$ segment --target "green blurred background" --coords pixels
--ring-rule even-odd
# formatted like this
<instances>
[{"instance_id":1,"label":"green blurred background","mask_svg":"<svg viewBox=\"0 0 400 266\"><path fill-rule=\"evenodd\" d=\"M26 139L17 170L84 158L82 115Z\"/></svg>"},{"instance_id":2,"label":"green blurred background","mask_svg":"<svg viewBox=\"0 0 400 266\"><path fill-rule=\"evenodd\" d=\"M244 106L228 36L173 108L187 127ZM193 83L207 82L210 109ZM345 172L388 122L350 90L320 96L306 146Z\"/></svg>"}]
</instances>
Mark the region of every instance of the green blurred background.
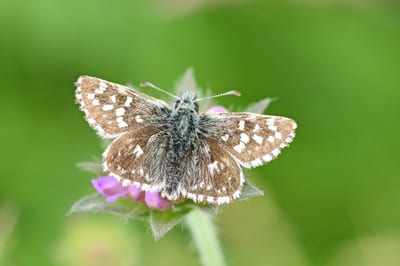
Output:
<instances>
[{"instance_id":1,"label":"green blurred background","mask_svg":"<svg viewBox=\"0 0 400 266\"><path fill-rule=\"evenodd\" d=\"M74 103L74 81L83 73L123 84L150 81L169 91L188 67L193 66L198 83L204 88L212 88L214 93L235 89L242 91L242 98L226 97L216 99L218 104L243 108L250 103L266 97L278 97L266 113L295 118L299 126L295 141L276 161L245 173L250 180L264 190L266 196L225 206L215 220L228 265L341 265L400 265L400 147L398 138L400 127L400 7L395 1L245 1L180 0L120 1L52 1L48 0L22 1L0 0L0 115L2 144L0 190L0 265L198 265L197 254L187 229L180 225L158 242L154 242L147 226L139 221L123 222L120 218L97 214L65 216L70 206L81 197L94 192L89 180L95 177L76 168L76 163L101 157L102 147L98 138ZM155 90L146 92L159 97Z\"/></svg>"}]
</instances>

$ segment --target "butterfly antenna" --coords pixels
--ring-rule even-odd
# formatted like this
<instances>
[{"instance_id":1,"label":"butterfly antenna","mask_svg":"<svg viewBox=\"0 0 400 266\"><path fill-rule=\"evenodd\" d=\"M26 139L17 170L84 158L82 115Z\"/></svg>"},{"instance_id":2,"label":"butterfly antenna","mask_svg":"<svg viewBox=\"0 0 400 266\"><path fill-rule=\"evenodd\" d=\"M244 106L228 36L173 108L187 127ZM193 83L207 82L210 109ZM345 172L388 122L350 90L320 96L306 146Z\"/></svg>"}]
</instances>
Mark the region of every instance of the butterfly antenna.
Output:
<instances>
[{"instance_id":1,"label":"butterfly antenna","mask_svg":"<svg viewBox=\"0 0 400 266\"><path fill-rule=\"evenodd\" d=\"M181 99L181 98L170 93L169 92L157 87L151 83L149 82L144 82L140 83L140 86L143 87L150 87L162 92L177 99Z\"/></svg>"},{"instance_id":2,"label":"butterfly antenna","mask_svg":"<svg viewBox=\"0 0 400 266\"><path fill-rule=\"evenodd\" d=\"M241 93L237 91L233 90L231 91L230 91L223 93L211 96L209 96L202 98L197 99L193 102L196 102L204 100L208 100L210 99L219 97L228 95L232 95L241 96Z\"/></svg>"}]
</instances>

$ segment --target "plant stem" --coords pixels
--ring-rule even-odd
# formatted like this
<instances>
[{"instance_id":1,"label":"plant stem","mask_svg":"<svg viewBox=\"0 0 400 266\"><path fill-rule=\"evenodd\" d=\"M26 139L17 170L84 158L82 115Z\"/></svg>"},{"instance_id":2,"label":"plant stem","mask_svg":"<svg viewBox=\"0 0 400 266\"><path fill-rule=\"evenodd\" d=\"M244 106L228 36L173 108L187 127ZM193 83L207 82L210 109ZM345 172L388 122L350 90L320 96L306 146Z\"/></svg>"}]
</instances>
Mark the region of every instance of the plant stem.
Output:
<instances>
[{"instance_id":1,"label":"plant stem","mask_svg":"<svg viewBox=\"0 0 400 266\"><path fill-rule=\"evenodd\" d=\"M186 223L188 226L194 241L199 253L201 264L203 266L224 266L226 265L222 251L213 223L212 223L210 215L202 211L195 208L187 215L186 219Z\"/></svg>"}]
</instances>

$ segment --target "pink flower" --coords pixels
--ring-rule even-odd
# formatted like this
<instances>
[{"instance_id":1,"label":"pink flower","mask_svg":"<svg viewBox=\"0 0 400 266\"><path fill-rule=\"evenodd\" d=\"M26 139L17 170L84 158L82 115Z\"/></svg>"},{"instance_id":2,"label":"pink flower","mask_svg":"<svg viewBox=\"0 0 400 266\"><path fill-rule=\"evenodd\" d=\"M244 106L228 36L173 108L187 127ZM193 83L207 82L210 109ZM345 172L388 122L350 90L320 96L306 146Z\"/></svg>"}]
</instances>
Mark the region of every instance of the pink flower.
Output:
<instances>
[{"instance_id":1,"label":"pink flower","mask_svg":"<svg viewBox=\"0 0 400 266\"><path fill-rule=\"evenodd\" d=\"M165 198L161 197L158 192L150 191L145 192L138 187L134 185L127 187L123 187L114 177L108 176L103 176L99 178L91 180L93 186L97 191L100 194L106 197L106 202L112 202L116 200L121 197L129 197L133 200L139 202L143 202L150 208L157 210L163 211L168 209L172 207L172 202Z\"/></svg>"},{"instance_id":2,"label":"pink flower","mask_svg":"<svg viewBox=\"0 0 400 266\"><path fill-rule=\"evenodd\" d=\"M111 202L116 200L120 197L124 197L128 194L128 190L121 185L116 179L110 176L104 176L97 179L92 179L91 181L93 186L97 191L100 194L107 197L107 202Z\"/></svg>"},{"instance_id":3,"label":"pink flower","mask_svg":"<svg viewBox=\"0 0 400 266\"><path fill-rule=\"evenodd\" d=\"M160 193L155 191L154 192L148 191L145 193L145 197L144 200L148 207L153 209L162 210L166 210L172 207L172 202L169 200L165 198L161 197Z\"/></svg>"},{"instance_id":4,"label":"pink flower","mask_svg":"<svg viewBox=\"0 0 400 266\"><path fill-rule=\"evenodd\" d=\"M214 106L210 108L206 111L209 112L220 112L225 113L223 112L228 112L228 110L221 106Z\"/></svg>"},{"instance_id":5,"label":"pink flower","mask_svg":"<svg viewBox=\"0 0 400 266\"><path fill-rule=\"evenodd\" d=\"M130 185L128 189L128 193L129 197L133 199L135 201L139 202L143 202L144 200L144 196L145 192L140 189L140 188L135 185Z\"/></svg>"}]
</instances>

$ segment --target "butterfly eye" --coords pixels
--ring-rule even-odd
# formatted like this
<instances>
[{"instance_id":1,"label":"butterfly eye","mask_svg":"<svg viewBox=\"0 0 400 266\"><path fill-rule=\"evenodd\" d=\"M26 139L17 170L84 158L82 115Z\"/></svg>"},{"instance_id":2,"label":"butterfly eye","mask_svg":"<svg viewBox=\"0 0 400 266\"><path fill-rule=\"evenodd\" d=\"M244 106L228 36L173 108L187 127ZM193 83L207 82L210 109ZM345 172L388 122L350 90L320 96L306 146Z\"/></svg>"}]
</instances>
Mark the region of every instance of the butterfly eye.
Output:
<instances>
[{"instance_id":1,"label":"butterfly eye","mask_svg":"<svg viewBox=\"0 0 400 266\"><path fill-rule=\"evenodd\" d=\"M174 101L173 105L173 109L176 109L177 105L180 103L180 99L178 99Z\"/></svg>"}]
</instances>

